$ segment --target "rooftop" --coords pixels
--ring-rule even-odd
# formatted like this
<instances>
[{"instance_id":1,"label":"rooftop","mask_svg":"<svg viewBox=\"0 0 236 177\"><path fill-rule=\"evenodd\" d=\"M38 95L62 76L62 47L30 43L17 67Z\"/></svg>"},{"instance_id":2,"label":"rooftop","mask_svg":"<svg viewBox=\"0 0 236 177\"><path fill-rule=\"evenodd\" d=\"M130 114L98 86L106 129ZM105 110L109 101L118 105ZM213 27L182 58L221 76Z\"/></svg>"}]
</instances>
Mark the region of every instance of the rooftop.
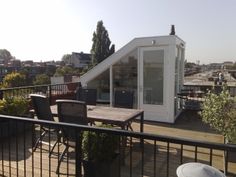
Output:
<instances>
[{"instance_id":1,"label":"rooftop","mask_svg":"<svg viewBox=\"0 0 236 177\"><path fill-rule=\"evenodd\" d=\"M25 131L26 137L25 145L23 142L23 134L19 135L18 138L12 138L9 140L2 141L1 147L4 153L1 157L0 166L0 173L3 174L3 167L4 169L4 175L8 177L10 172L12 176L20 175L18 176L27 176L57 176L56 171L58 159L58 152L61 152L63 147L59 146L55 148L55 151L51 157L48 156L48 146L42 144L42 149L38 148L32 153L32 135L29 129L27 133ZM198 113L195 111L186 111L181 114L175 124L171 124L154 122L145 122L144 129L144 133L152 133L158 135L168 136L193 140L205 141L217 143L221 143L223 141L223 137L201 122ZM153 176L153 163L156 158L156 162L155 169L157 176L164 176L175 177L177 168L180 164L181 145L174 143L166 143L160 140L154 141L145 139L144 144L144 176ZM131 144L127 144L125 151L125 165L121 165L121 176L130 176L130 165L132 165L132 172L133 176L139 176L142 162L142 151L136 138L132 138ZM67 172L71 176L75 176L75 153L73 149L69 149L69 156L68 160L64 159L60 169L60 176L67 176ZM182 159L183 163L195 161L196 156L195 154L196 150L195 146L183 145ZM218 150L213 152L212 161L213 159L212 165L218 169L223 170L223 152ZM197 148L197 154L198 162L207 163L210 156L210 152L208 148ZM230 163L228 171L235 174L236 170L236 164ZM135 121L132 125L135 131L139 131L139 125ZM153 149L156 147L156 154L153 156ZM18 150L16 150L16 141L22 143L18 143ZM55 141L55 137L51 137L52 141ZM9 152L9 144L11 148ZM35 133L39 133L39 129L38 131Z\"/></svg>"}]
</instances>

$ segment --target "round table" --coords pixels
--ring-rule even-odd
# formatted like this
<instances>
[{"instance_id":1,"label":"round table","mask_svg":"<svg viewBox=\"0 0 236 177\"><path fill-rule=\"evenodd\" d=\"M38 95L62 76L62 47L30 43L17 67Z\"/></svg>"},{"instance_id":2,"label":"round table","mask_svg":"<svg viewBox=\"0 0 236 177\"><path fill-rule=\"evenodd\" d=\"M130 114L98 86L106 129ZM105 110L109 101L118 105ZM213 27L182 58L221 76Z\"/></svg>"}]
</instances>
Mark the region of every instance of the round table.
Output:
<instances>
[{"instance_id":1,"label":"round table","mask_svg":"<svg viewBox=\"0 0 236 177\"><path fill-rule=\"evenodd\" d=\"M187 163L183 164L177 168L176 172L178 177L227 177L224 174L217 169L211 166L205 164L194 162L190 162L192 163Z\"/></svg>"}]
</instances>

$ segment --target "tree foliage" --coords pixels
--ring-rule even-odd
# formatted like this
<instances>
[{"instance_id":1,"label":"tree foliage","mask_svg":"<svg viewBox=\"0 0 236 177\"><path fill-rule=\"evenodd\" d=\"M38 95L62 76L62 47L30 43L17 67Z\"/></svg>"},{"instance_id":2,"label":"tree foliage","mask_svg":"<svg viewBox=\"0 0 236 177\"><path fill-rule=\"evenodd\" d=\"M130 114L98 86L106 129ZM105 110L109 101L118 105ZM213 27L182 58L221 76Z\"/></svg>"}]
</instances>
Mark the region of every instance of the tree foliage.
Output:
<instances>
[{"instance_id":1,"label":"tree foliage","mask_svg":"<svg viewBox=\"0 0 236 177\"><path fill-rule=\"evenodd\" d=\"M194 63L192 62L191 62L185 62L185 68L193 68L198 66Z\"/></svg>"},{"instance_id":2,"label":"tree foliage","mask_svg":"<svg viewBox=\"0 0 236 177\"><path fill-rule=\"evenodd\" d=\"M62 66L64 67L57 68L55 74L53 75L57 77L60 76L69 75L74 74L75 75L79 75L79 70L77 69L75 69L69 66Z\"/></svg>"},{"instance_id":3,"label":"tree foliage","mask_svg":"<svg viewBox=\"0 0 236 177\"><path fill-rule=\"evenodd\" d=\"M97 25L96 32L93 33L93 40L92 38L93 43L91 51L92 56L92 60L93 64L94 65L101 62L102 61L115 52L115 46L113 43L111 46L111 42L109 38L108 32L104 26L102 21L98 21Z\"/></svg>"},{"instance_id":4,"label":"tree foliage","mask_svg":"<svg viewBox=\"0 0 236 177\"><path fill-rule=\"evenodd\" d=\"M71 57L73 55L69 54L64 54L61 60L65 63L68 64L70 63Z\"/></svg>"},{"instance_id":5,"label":"tree foliage","mask_svg":"<svg viewBox=\"0 0 236 177\"><path fill-rule=\"evenodd\" d=\"M8 74L4 77L2 84L3 87L8 88L15 87L24 86L26 83L26 76L23 74L17 72L13 72Z\"/></svg>"},{"instance_id":6,"label":"tree foliage","mask_svg":"<svg viewBox=\"0 0 236 177\"><path fill-rule=\"evenodd\" d=\"M19 97L14 96L16 97L8 97L0 100L0 114L2 114L14 116L25 116L26 113L27 115L29 108L29 99L22 97L17 96Z\"/></svg>"},{"instance_id":7,"label":"tree foliage","mask_svg":"<svg viewBox=\"0 0 236 177\"><path fill-rule=\"evenodd\" d=\"M0 59L9 60L13 58L11 54L8 50L4 49L0 49Z\"/></svg>"},{"instance_id":8,"label":"tree foliage","mask_svg":"<svg viewBox=\"0 0 236 177\"><path fill-rule=\"evenodd\" d=\"M38 74L33 82L34 85L39 85L50 84L50 77L48 75L44 74L39 74L39 76Z\"/></svg>"},{"instance_id":9,"label":"tree foliage","mask_svg":"<svg viewBox=\"0 0 236 177\"><path fill-rule=\"evenodd\" d=\"M203 103L203 109L201 114L204 122L209 124L211 127L215 129L220 133L227 139L232 142L236 143L236 109L235 111L236 102L235 98L230 97L229 91L224 87L221 93L217 94L218 93L209 92L206 96L205 100Z\"/></svg>"}]
</instances>

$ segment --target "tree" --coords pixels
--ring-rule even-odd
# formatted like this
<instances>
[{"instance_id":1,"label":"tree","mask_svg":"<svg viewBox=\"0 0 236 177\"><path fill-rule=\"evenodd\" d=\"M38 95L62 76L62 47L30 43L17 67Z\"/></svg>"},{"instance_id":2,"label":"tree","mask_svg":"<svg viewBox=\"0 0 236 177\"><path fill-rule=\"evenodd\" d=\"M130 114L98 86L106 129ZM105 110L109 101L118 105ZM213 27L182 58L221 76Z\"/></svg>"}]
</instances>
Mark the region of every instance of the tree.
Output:
<instances>
[{"instance_id":1,"label":"tree","mask_svg":"<svg viewBox=\"0 0 236 177\"><path fill-rule=\"evenodd\" d=\"M8 74L4 77L2 86L6 88L16 87L23 86L26 84L26 76L23 74L15 72L13 72Z\"/></svg>"},{"instance_id":2,"label":"tree","mask_svg":"<svg viewBox=\"0 0 236 177\"><path fill-rule=\"evenodd\" d=\"M70 63L71 57L73 55L69 54L64 54L61 60L65 63L68 64Z\"/></svg>"},{"instance_id":3,"label":"tree","mask_svg":"<svg viewBox=\"0 0 236 177\"><path fill-rule=\"evenodd\" d=\"M93 40L92 38L93 43L91 51L92 57L92 61L94 66L95 65L98 63L99 63L115 52L115 46L113 43L111 46L111 41L110 41L108 33L106 29L103 25L103 23L102 21L98 21L97 25L96 32L93 33Z\"/></svg>"},{"instance_id":4,"label":"tree","mask_svg":"<svg viewBox=\"0 0 236 177\"><path fill-rule=\"evenodd\" d=\"M39 85L50 84L50 77L48 75L44 74L40 74L38 75L37 75L33 83L35 85Z\"/></svg>"},{"instance_id":5,"label":"tree","mask_svg":"<svg viewBox=\"0 0 236 177\"><path fill-rule=\"evenodd\" d=\"M68 66L62 66L64 67L57 68L55 73L54 76L62 76L66 75L71 74L79 75L79 70L73 68Z\"/></svg>"},{"instance_id":6,"label":"tree","mask_svg":"<svg viewBox=\"0 0 236 177\"><path fill-rule=\"evenodd\" d=\"M223 135L228 141L232 143L236 143L236 112L235 108L236 104L236 98L231 97L229 92L226 88L226 86L223 86L223 90L219 93L216 93L210 92L206 95L205 100L202 107L203 109L201 113L203 122L207 123L213 128Z\"/></svg>"},{"instance_id":7,"label":"tree","mask_svg":"<svg viewBox=\"0 0 236 177\"><path fill-rule=\"evenodd\" d=\"M4 59L4 62L7 63L8 63L9 60L13 58L11 54L8 50L4 49L0 49L0 59Z\"/></svg>"}]
</instances>

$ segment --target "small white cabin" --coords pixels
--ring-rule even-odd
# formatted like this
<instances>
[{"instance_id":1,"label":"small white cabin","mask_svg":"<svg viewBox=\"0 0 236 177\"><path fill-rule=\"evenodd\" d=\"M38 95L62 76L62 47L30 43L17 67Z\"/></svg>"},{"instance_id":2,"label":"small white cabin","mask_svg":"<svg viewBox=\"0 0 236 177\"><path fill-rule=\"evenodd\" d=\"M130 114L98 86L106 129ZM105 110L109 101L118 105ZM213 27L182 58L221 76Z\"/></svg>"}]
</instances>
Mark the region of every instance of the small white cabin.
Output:
<instances>
[{"instance_id":1,"label":"small white cabin","mask_svg":"<svg viewBox=\"0 0 236 177\"><path fill-rule=\"evenodd\" d=\"M80 79L82 86L85 86L89 88L97 88L99 100L105 100L110 102L111 106L113 106L114 90L119 89L133 90L135 94L135 98L134 102L135 108L144 109L144 119L148 120L173 123L180 112L179 100L177 94L183 86L185 49L185 42L175 35L170 35L168 36L147 37L141 38L136 38L123 47L119 50L97 65L92 69L83 75Z\"/></svg>"}]
</instances>

